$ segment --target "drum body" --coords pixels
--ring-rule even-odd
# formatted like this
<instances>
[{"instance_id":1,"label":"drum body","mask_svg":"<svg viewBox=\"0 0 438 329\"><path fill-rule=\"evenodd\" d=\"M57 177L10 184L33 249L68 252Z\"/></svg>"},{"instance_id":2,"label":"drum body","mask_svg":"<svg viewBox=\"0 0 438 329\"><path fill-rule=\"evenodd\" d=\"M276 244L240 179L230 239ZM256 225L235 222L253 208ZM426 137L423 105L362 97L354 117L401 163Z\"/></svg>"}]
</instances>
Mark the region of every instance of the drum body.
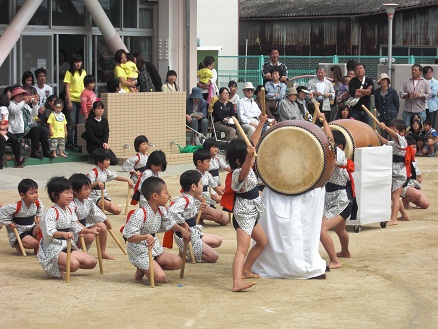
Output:
<instances>
[{"instance_id":1,"label":"drum body","mask_svg":"<svg viewBox=\"0 0 438 329\"><path fill-rule=\"evenodd\" d=\"M369 125L357 120L345 119L341 119L330 122L329 125L332 131L336 130L341 132L345 136L346 142L346 146L344 151L347 158L354 159L354 152L356 148L376 146L381 146L380 140L377 134Z\"/></svg>"},{"instance_id":2,"label":"drum body","mask_svg":"<svg viewBox=\"0 0 438 329\"><path fill-rule=\"evenodd\" d=\"M334 144L331 144L329 140L320 127L308 122L300 120L291 120L281 122L273 126L263 135L258 144L257 148L256 169L260 177L267 187L281 194L294 195L301 194L315 188L324 186L330 177L335 167L335 163Z\"/></svg>"}]
</instances>

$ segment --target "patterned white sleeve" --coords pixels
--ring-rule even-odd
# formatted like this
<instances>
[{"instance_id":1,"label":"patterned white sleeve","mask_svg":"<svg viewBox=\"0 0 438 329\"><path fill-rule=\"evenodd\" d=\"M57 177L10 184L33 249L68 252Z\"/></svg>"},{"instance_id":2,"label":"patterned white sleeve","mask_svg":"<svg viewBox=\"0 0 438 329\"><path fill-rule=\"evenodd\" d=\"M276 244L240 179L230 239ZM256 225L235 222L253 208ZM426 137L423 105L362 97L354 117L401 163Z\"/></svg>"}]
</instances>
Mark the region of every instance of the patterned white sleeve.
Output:
<instances>
[{"instance_id":1,"label":"patterned white sleeve","mask_svg":"<svg viewBox=\"0 0 438 329\"><path fill-rule=\"evenodd\" d=\"M171 205L167 213L166 217L170 220L179 224L181 224L185 222L184 215L184 213L186 205L186 200L182 197L181 197L172 205Z\"/></svg>"},{"instance_id":2,"label":"patterned white sleeve","mask_svg":"<svg viewBox=\"0 0 438 329\"><path fill-rule=\"evenodd\" d=\"M139 208L133 213L126 224L122 233L125 238L128 239L136 235L140 235L140 230L144 222L144 213L143 209Z\"/></svg>"}]
</instances>

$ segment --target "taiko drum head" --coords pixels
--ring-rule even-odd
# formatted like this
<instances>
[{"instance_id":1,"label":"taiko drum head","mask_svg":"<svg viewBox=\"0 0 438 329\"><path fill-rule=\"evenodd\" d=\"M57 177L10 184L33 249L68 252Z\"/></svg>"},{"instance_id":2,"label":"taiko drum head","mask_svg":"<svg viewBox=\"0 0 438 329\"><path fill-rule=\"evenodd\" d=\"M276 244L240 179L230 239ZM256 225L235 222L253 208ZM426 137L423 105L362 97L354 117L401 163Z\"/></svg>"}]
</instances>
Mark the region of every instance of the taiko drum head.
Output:
<instances>
[{"instance_id":1,"label":"taiko drum head","mask_svg":"<svg viewBox=\"0 0 438 329\"><path fill-rule=\"evenodd\" d=\"M304 193L316 187L320 187L325 185L333 171L335 163L333 149L325 135L319 127L309 122L298 120L291 120L289 121L284 121L270 128L262 137L257 147L256 169L263 182L271 189L282 194L295 195Z\"/></svg>"}]
</instances>

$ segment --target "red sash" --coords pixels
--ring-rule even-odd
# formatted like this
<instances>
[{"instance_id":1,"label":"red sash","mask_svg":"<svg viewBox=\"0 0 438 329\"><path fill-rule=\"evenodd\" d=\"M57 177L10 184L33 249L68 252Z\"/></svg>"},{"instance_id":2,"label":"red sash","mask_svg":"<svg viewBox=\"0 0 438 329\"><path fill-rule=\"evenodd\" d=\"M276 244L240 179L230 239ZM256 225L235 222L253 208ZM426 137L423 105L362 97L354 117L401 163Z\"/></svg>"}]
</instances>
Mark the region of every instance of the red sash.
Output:
<instances>
[{"instance_id":1,"label":"red sash","mask_svg":"<svg viewBox=\"0 0 438 329\"><path fill-rule=\"evenodd\" d=\"M347 159L347 165L343 166L338 166L339 168L346 169L350 180L352 191L353 198L354 197L356 197L355 191L355 187L354 180L352 174L355 170L355 166L354 162L350 159Z\"/></svg>"}]
</instances>

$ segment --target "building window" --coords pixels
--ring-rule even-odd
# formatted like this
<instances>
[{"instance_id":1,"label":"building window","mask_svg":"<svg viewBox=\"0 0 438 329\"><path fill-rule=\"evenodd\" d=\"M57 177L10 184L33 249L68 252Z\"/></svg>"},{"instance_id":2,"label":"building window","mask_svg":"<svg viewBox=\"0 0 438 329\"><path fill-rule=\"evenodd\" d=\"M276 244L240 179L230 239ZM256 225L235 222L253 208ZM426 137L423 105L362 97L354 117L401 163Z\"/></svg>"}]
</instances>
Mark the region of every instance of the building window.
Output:
<instances>
[{"instance_id":1,"label":"building window","mask_svg":"<svg viewBox=\"0 0 438 329\"><path fill-rule=\"evenodd\" d=\"M0 24L9 24L9 1L2 1L4 2L0 2L1 3L0 18Z\"/></svg>"},{"instance_id":2,"label":"building window","mask_svg":"<svg viewBox=\"0 0 438 329\"><path fill-rule=\"evenodd\" d=\"M120 28L121 26L120 19L121 21L122 4L122 0L102 1L103 0L99 1L99 2L101 6L104 10L106 14L111 22L114 28ZM135 0L125 1L125 5L130 2L135 2ZM94 28L96 26L94 21L93 20L93 24ZM127 10L124 7L123 10Z\"/></svg>"},{"instance_id":3,"label":"building window","mask_svg":"<svg viewBox=\"0 0 438 329\"><path fill-rule=\"evenodd\" d=\"M48 26L49 24L48 0L43 0L36 12L30 20L28 25L39 25ZM16 9L18 13L19 10L23 5L25 1L26 0L17 0L17 5ZM3 12L3 7L2 10Z\"/></svg>"},{"instance_id":4,"label":"building window","mask_svg":"<svg viewBox=\"0 0 438 329\"><path fill-rule=\"evenodd\" d=\"M83 1L78 0L62 1L52 0L52 24L56 26L85 26L85 7Z\"/></svg>"}]
</instances>

